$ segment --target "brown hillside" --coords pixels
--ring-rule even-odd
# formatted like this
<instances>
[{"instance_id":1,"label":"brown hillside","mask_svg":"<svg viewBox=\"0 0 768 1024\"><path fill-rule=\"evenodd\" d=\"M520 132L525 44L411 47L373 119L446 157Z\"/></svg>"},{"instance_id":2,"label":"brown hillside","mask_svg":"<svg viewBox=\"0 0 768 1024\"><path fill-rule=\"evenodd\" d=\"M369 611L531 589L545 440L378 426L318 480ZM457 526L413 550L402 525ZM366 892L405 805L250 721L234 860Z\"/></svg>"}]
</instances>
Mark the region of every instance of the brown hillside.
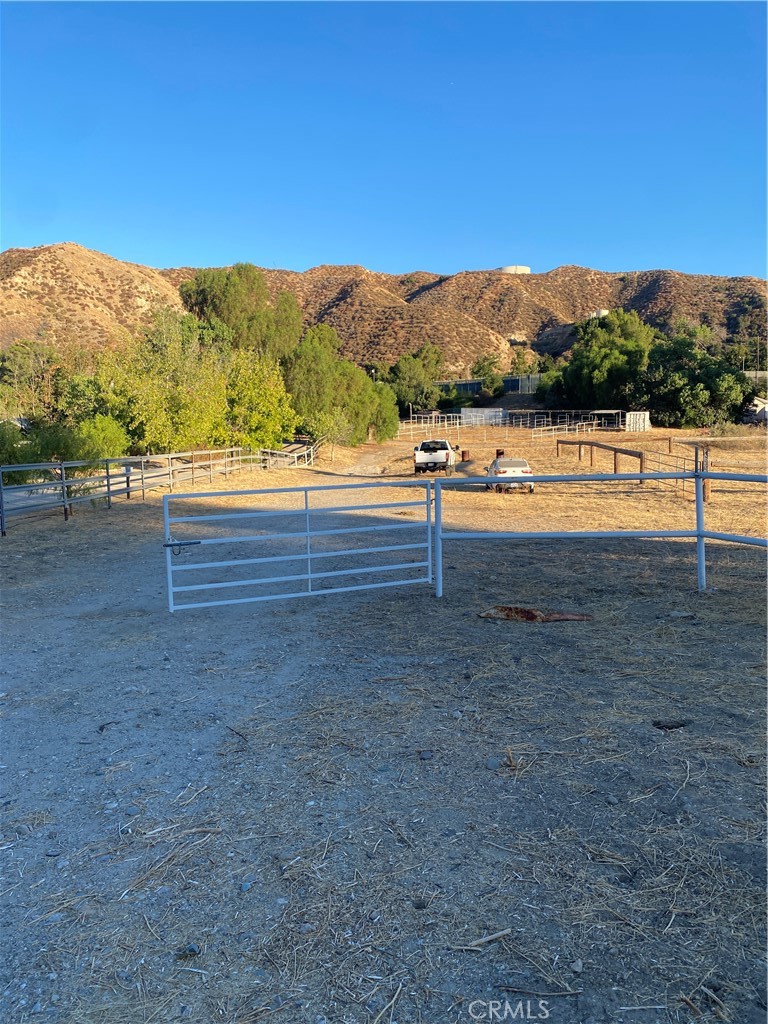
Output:
<instances>
[{"instance_id":1,"label":"brown hillside","mask_svg":"<svg viewBox=\"0 0 768 1024\"><path fill-rule=\"evenodd\" d=\"M387 275L352 266L317 266L305 272L261 269L273 296L283 289L293 292L302 309L306 326L323 321L334 327L342 340L344 353L359 363L389 362L429 341L444 349L448 370L464 374L477 356L495 351L506 361L513 341L541 352L564 352L573 342L572 324L600 308L631 308L660 328L670 328L679 318L709 325L719 338L736 331L739 322L753 334L765 334L765 282L752 278L726 278L661 271L607 273L575 266L563 266L544 274L510 275L495 271L469 271L446 277L420 271L402 275ZM76 341L84 346L103 345L150 322L153 309L163 306L181 309L177 285L194 276L195 267L158 270L122 262L71 243L26 250L10 250L0 255L0 348L18 338L43 334L54 343Z\"/></svg>"},{"instance_id":2,"label":"brown hillside","mask_svg":"<svg viewBox=\"0 0 768 1024\"><path fill-rule=\"evenodd\" d=\"M113 342L125 333L149 324L154 310L164 306L182 310L178 289L154 269L125 262L71 243L29 249L12 249L0 254L0 348L20 338L44 337L53 345L76 341L87 347Z\"/></svg>"}]
</instances>

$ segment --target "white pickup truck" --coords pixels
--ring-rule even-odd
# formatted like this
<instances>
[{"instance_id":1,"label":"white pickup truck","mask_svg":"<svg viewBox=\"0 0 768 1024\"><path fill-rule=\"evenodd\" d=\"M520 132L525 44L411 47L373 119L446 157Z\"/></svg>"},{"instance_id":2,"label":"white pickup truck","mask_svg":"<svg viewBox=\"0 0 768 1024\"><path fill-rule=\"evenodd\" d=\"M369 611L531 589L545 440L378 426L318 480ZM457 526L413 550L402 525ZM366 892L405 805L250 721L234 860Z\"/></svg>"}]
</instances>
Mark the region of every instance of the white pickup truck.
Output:
<instances>
[{"instance_id":1,"label":"white pickup truck","mask_svg":"<svg viewBox=\"0 0 768 1024\"><path fill-rule=\"evenodd\" d=\"M447 477L451 476L455 467L457 446L454 450L446 439L434 439L424 441L414 447L414 453L413 457L415 474L444 470Z\"/></svg>"}]
</instances>

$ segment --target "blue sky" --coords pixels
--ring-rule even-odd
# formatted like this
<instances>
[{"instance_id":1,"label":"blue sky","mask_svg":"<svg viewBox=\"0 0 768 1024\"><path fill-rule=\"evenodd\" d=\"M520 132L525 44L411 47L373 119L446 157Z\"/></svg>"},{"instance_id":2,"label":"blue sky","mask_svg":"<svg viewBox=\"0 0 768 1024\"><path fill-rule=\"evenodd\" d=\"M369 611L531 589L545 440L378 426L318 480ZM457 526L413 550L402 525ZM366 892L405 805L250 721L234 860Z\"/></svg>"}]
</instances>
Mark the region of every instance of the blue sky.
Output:
<instances>
[{"instance_id":1,"label":"blue sky","mask_svg":"<svg viewBox=\"0 0 768 1024\"><path fill-rule=\"evenodd\" d=\"M614 271L662 268L732 276L766 274L766 7L761 3L540 2L536 3L23 3L2 4L2 249L70 241L148 266L219 266L241 261L298 271L320 264L359 264L388 274L424 270L445 274L522 262L539 273L567 263Z\"/></svg>"}]
</instances>

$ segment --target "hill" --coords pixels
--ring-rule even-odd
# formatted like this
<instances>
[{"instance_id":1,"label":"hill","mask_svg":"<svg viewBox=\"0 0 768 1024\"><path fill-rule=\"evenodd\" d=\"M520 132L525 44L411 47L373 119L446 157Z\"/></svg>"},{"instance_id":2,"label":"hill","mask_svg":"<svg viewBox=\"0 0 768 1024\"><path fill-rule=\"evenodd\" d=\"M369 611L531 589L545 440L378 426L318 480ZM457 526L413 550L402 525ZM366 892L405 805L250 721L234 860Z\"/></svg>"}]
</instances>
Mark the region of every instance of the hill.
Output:
<instances>
[{"instance_id":1,"label":"hill","mask_svg":"<svg viewBox=\"0 0 768 1024\"><path fill-rule=\"evenodd\" d=\"M153 310L165 305L182 310L182 304L177 290L170 281L153 269L120 261L71 242L29 249L11 249L0 254L0 348L19 338L45 337L54 345L77 341L85 347L116 342L125 331L132 331L150 323Z\"/></svg>"},{"instance_id":2,"label":"hill","mask_svg":"<svg viewBox=\"0 0 768 1024\"><path fill-rule=\"evenodd\" d=\"M573 342L572 324L596 310L624 306L664 330L680 319L709 325L720 340L729 335L765 336L765 282L755 278L689 275L667 270L613 273L566 265L542 274L511 275L496 271L468 271L445 277L421 271L397 276L373 272L359 266L317 266L303 273L260 268L273 295L284 289L293 292L302 308L306 326L323 321L337 329L346 355L358 363L389 362L429 341L444 349L448 369L462 374L479 355L495 352L508 361L511 346L531 347L535 352L559 354ZM0 349L20 338L46 337L53 345L101 346L116 343L126 333L149 325L153 310L165 306L182 310L177 286L194 275L195 268L160 270L121 261L70 242L30 249L12 249L0 254Z\"/></svg>"}]
</instances>

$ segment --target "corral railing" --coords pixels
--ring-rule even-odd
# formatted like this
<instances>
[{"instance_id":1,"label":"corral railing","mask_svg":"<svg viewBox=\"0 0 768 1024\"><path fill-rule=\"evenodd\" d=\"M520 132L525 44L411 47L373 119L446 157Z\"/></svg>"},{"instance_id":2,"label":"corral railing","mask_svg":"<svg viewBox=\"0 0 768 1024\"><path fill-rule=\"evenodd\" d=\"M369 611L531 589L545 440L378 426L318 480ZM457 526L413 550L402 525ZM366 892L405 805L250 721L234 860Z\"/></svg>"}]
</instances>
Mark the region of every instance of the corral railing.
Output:
<instances>
[{"instance_id":1,"label":"corral railing","mask_svg":"<svg viewBox=\"0 0 768 1024\"><path fill-rule=\"evenodd\" d=\"M275 450L269 449L260 449L252 453L253 466L264 469L283 468L314 465L316 456L322 443L316 442L309 444L301 444L287 445L280 449Z\"/></svg>"},{"instance_id":2,"label":"corral railing","mask_svg":"<svg viewBox=\"0 0 768 1024\"><path fill-rule=\"evenodd\" d=\"M61 510L66 521L77 503L102 501L110 508L114 499L122 497L128 500L139 495L143 501L148 491L167 488L170 492L182 485L197 484L244 471L284 468L313 465L321 442L288 444L281 450L260 449L254 450L236 447L87 461L73 461L0 465L0 536L6 536L7 521L11 516Z\"/></svg>"},{"instance_id":3,"label":"corral railing","mask_svg":"<svg viewBox=\"0 0 768 1024\"><path fill-rule=\"evenodd\" d=\"M526 476L526 483L574 483L661 480L692 480L695 487L695 507L696 527L692 530L555 531L467 531L444 529L442 512L442 492L446 484L439 479L435 481L435 562L436 596L441 597L443 593L443 546L446 541L469 540L517 540L640 539L691 539L696 541L698 591L706 590L706 540L715 540L768 548L768 539L709 531L705 527L704 481L719 480L768 484L768 475L720 473L708 471L686 472L556 475L538 475ZM451 488L475 484L504 483L504 479L493 480L486 477L452 479Z\"/></svg>"},{"instance_id":4,"label":"corral railing","mask_svg":"<svg viewBox=\"0 0 768 1024\"><path fill-rule=\"evenodd\" d=\"M366 483L164 496L165 549L169 610L219 606L433 582L432 481L387 482L386 489L397 488L404 492L400 501L381 500L382 483ZM221 498L228 500L226 510L206 503ZM203 559L206 548L216 557Z\"/></svg>"},{"instance_id":5,"label":"corral railing","mask_svg":"<svg viewBox=\"0 0 768 1024\"><path fill-rule=\"evenodd\" d=\"M252 468L258 454L242 448L225 448L213 450L169 453L89 461L68 461L0 466L0 533L5 536L8 519L12 516L61 509L67 520L75 504L103 500L109 508L115 498L145 497L147 491L159 488L173 489L181 484L194 483L204 480L212 481L215 476L225 476Z\"/></svg>"},{"instance_id":6,"label":"corral railing","mask_svg":"<svg viewBox=\"0 0 768 1024\"><path fill-rule=\"evenodd\" d=\"M596 423L591 422L579 422L572 424L549 426L532 429L532 440L541 440L547 438L553 438L561 434L580 434L593 433L597 428Z\"/></svg>"},{"instance_id":7,"label":"corral railing","mask_svg":"<svg viewBox=\"0 0 768 1024\"><path fill-rule=\"evenodd\" d=\"M451 437L455 433L456 439L460 440L461 431L484 429L490 432L513 429L529 429L535 432L549 430L542 437L575 430L623 430L626 425L626 413L619 411L597 412L593 410L542 410L520 411L501 409L467 409L462 413L416 413L408 419L400 422L397 439L408 439L412 440L443 435Z\"/></svg>"},{"instance_id":8,"label":"corral railing","mask_svg":"<svg viewBox=\"0 0 768 1024\"><path fill-rule=\"evenodd\" d=\"M443 544L464 540L690 539L696 542L698 589L706 589L706 540L716 540L768 548L767 539L705 530L704 480L768 483L768 475L698 472L551 475L526 476L526 483L605 483L689 479L696 491L695 529L681 530L548 531L468 531L445 528L443 517L443 490L508 483L508 479L483 477L453 478L449 481L398 481L249 491L164 495L166 573L170 610L301 597L434 581L436 597L443 595ZM402 501L370 500L376 491L395 487L406 492ZM337 503L340 492L364 493L369 500ZM203 561L198 555L206 546L217 546L220 558ZM204 502L225 497L232 507L223 512L218 505L206 510ZM370 546L367 536L384 533L384 543ZM401 530L414 533L404 544L396 542ZM274 575L273 568L287 566L301 570ZM181 595L203 595L205 600L176 600ZM235 588L246 588L242 597L226 596ZM335 585L343 577L354 580L348 585ZM390 517L416 517L411 523ZM408 491L416 488L416 497L408 498ZM249 533L239 532L247 521ZM413 556L404 561L404 551Z\"/></svg>"}]
</instances>

